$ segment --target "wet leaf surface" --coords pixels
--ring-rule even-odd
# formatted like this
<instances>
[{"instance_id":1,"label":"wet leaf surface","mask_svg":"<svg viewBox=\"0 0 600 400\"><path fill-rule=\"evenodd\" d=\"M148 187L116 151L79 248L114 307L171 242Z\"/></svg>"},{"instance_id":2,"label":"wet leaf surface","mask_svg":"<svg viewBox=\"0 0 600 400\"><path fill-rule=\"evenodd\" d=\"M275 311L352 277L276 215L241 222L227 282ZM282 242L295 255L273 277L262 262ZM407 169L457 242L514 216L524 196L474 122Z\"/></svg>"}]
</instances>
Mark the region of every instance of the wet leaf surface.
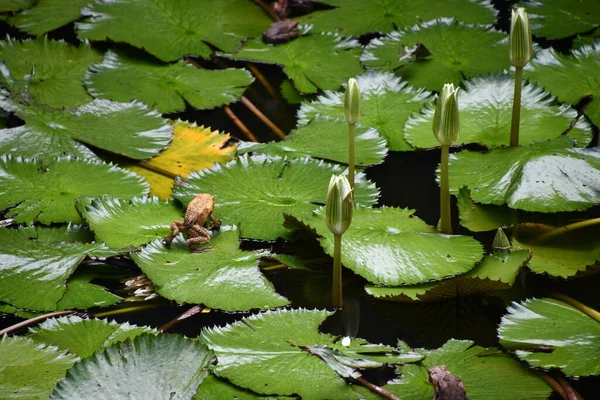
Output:
<instances>
[{"instance_id":1,"label":"wet leaf surface","mask_svg":"<svg viewBox=\"0 0 600 400\"><path fill-rule=\"evenodd\" d=\"M542 2L534 1L520 2L519 7L526 7L528 12L533 34L537 36L541 36L553 39L565 38L577 34L593 30L599 26L600 16L600 10L597 3L593 1L561 0L546 0Z\"/></svg>"},{"instance_id":2,"label":"wet leaf surface","mask_svg":"<svg viewBox=\"0 0 600 400\"><path fill-rule=\"evenodd\" d=\"M460 224L473 232L478 232L494 230L501 227L516 225L519 221L518 216L518 211L504 206L497 206L486 204L474 203L470 197L470 191L465 187L459 189L457 204L459 213Z\"/></svg>"},{"instance_id":3,"label":"wet leaf surface","mask_svg":"<svg viewBox=\"0 0 600 400\"><path fill-rule=\"evenodd\" d=\"M9 23L15 26L31 35L38 36L61 27L80 18L81 14L80 12L82 8L89 4L90 0L70 0L66 2L62 0L36 0L32 8L25 10L9 19Z\"/></svg>"}]
</instances>

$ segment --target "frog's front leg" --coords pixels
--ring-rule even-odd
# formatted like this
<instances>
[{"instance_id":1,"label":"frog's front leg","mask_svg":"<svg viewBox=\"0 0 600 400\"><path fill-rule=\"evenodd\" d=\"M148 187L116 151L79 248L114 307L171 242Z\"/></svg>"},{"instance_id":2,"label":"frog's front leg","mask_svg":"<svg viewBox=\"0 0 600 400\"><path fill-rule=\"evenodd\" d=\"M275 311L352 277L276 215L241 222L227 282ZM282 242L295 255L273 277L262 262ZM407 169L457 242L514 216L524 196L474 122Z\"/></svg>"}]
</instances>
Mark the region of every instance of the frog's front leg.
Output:
<instances>
[{"instance_id":1,"label":"frog's front leg","mask_svg":"<svg viewBox=\"0 0 600 400\"><path fill-rule=\"evenodd\" d=\"M185 241L189 249L194 252L201 252L206 251L213 248L212 246L202 247L198 247L203 244L207 243L211 240L211 236L208 230L203 227L199 225L195 224L188 229L188 239Z\"/></svg>"},{"instance_id":2,"label":"frog's front leg","mask_svg":"<svg viewBox=\"0 0 600 400\"><path fill-rule=\"evenodd\" d=\"M209 216L211 223L209 230L210 229L217 229L221 227L222 221L221 219L217 219L212 215Z\"/></svg>"},{"instance_id":3,"label":"frog's front leg","mask_svg":"<svg viewBox=\"0 0 600 400\"><path fill-rule=\"evenodd\" d=\"M175 237L185 228L184 221L179 220L181 221L175 221L170 224L171 233L163 239L166 244L170 245Z\"/></svg>"}]
</instances>

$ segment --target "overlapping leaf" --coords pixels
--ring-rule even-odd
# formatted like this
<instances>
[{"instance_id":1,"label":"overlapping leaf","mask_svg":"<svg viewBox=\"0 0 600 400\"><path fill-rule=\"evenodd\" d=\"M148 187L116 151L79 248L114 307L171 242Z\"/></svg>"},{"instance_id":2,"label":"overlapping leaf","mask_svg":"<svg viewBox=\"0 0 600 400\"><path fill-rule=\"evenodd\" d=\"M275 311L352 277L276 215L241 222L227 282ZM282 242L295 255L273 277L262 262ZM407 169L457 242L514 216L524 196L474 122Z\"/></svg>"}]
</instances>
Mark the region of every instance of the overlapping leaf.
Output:
<instances>
[{"instance_id":1,"label":"overlapping leaf","mask_svg":"<svg viewBox=\"0 0 600 400\"><path fill-rule=\"evenodd\" d=\"M109 0L100 0L83 9L82 14L88 18L77 25L79 37L94 40L109 40L117 42L126 42L136 47L144 49L151 54L164 61L175 61L187 55L192 55L208 58L213 53L210 45L227 52L235 51L239 44L244 38L257 36L267 29L271 22L266 13L253 3L242 0L224 0L199 3L195 0L159 0L150 2L143 0L136 0L125 2L116 2Z\"/></svg>"},{"instance_id":2,"label":"overlapping leaf","mask_svg":"<svg viewBox=\"0 0 600 400\"><path fill-rule=\"evenodd\" d=\"M363 53L361 59L367 67L393 71L402 67L397 73L416 88L424 87L431 91L439 91L445 83L453 83L457 85L465 78L491 73L499 73L509 67L508 47L505 34L482 26L464 25L452 19L439 19L401 31L395 31L381 39L372 40ZM412 47L420 43L432 54L428 57L411 61L413 57L398 57L405 53L405 47Z\"/></svg>"},{"instance_id":3,"label":"overlapping leaf","mask_svg":"<svg viewBox=\"0 0 600 400\"><path fill-rule=\"evenodd\" d=\"M479 232L493 230L502 227L514 225L518 224L519 220L518 211L509 208L505 206L497 206L486 204L474 203L470 197L470 192L467 188L463 187L459 189L457 204L459 212L460 224L473 232Z\"/></svg>"},{"instance_id":4,"label":"overlapping leaf","mask_svg":"<svg viewBox=\"0 0 600 400\"><path fill-rule=\"evenodd\" d=\"M66 284L66 292L57 304L57 310L85 310L94 307L106 307L121 302L122 298L108 291L106 287L91 283L97 276L84 272L77 271L70 276Z\"/></svg>"},{"instance_id":5,"label":"overlapping leaf","mask_svg":"<svg viewBox=\"0 0 600 400\"><path fill-rule=\"evenodd\" d=\"M565 38L580 33L584 33L597 28L600 24L600 10L596 1L562 0L544 0L543 2L537 1L523 1L518 5L526 8L529 14L529 19L532 27L533 35L542 36L553 39Z\"/></svg>"},{"instance_id":6,"label":"overlapping leaf","mask_svg":"<svg viewBox=\"0 0 600 400\"><path fill-rule=\"evenodd\" d=\"M9 19L9 23L15 26L31 35L36 35L38 36L61 27L80 18L81 17L80 10L91 2L88 0L70 0L66 2L62 0L37 0L32 8L25 10Z\"/></svg>"}]
</instances>

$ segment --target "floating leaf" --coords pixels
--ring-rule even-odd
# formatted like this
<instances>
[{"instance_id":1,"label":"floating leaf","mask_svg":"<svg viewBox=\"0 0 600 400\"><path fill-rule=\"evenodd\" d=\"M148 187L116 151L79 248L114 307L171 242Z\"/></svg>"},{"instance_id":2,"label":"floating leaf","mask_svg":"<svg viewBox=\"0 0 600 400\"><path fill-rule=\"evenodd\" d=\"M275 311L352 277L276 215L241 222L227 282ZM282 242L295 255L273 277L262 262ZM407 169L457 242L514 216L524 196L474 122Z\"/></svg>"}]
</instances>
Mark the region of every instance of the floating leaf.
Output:
<instances>
[{"instance_id":1,"label":"floating leaf","mask_svg":"<svg viewBox=\"0 0 600 400\"><path fill-rule=\"evenodd\" d=\"M296 88L302 93L314 93L321 89L338 89L342 83L353 77L362 73L363 69L359 61L360 48L357 41L341 41L339 37L331 35L306 35L284 44L276 46L268 45L258 38L245 42L241 50L234 54L223 54L222 56L238 60L244 60L262 62L282 65L284 71L294 82Z\"/></svg>"},{"instance_id":2,"label":"floating leaf","mask_svg":"<svg viewBox=\"0 0 600 400\"><path fill-rule=\"evenodd\" d=\"M564 0L544 0L543 2L533 1L522 2L518 5L527 9L532 30L534 35L546 37L552 39L566 38L567 37L593 30L599 26L600 16L600 10L596 1Z\"/></svg>"},{"instance_id":3,"label":"floating leaf","mask_svg":"<svg viewBox=\"0 0 600 400\"><path fill-rule=\"evenodd\" d=\"M79 359L75 356L53 347L45 346L23 337L9 337L5 335L0 339L0 398L22 398L43 400L48 398L57 382L65 376L65 372Z\"/></svg>"},{"instance_id":4,"label":"floating leaf","mask_svg":"<svg viewBox=\"0 0 600 400\"><path fill-rule=\"evenodd\" d=\"M450 162L450 179L451 191L457 194L459 187L466 186L471 190L470 195L473 200L481 203L500 205L506 203L510 207L528 211L551 212L584 210L600 202L600 148L581 149L573 148L573 141L567 137L562 136L554 140L535 144L525 147L512 147L497 149L485 154L467 151L452 155Z\"/></svg>"},{"instance_id":5,"label":"floating leaf","mask_svg":"<svg viewBox=\"0 0 600 400\"><path fill-rule=\"evenodd\" d=\"M290 133L283 141L260 144L249 143L238 148L238 153L258 152L270 155L279 155L291 157L303 157L307 156L348 164L349 160L349 134L347 122L319 119L298 128ZM358 126L355 130L355 165L365 167L381 163L387 153L385 142L374 129L368 129Z\"/></svg>"},{"instance_id":6,"label":"floating leaf","mask_svg":"<svg viewBox=\"0 0 600 400\"><path fill-rule=\"evenodd\" d=\"M459 189L457 205L459 212L460 224L473 232L479 232L493 230L502 227L515 225L519 223L518 212L505 206L497 206L485 204L474 203L470 197L470 192L465 186Z\"/></svg>"},{"instance_id":7,"label":"floating leaf","mask_svg":"<svg viewBox=\"0 0 600 400\"><path fill-rule=\"evenodd\" d=\"M122 298L109 292L105 287L90 283L90 281L96 277L92 275L81 273L76 273L67 280L67 288L66 292L57 305L57 310L70 310L77 309L84 310L93 307L104 307L121 302Z\"/></svg>"},{"instance_id":8,"label":"floating leaf","mask_svg":"<svg viewBox=\"0 0 600 400\"><path fill-rule=\"evenodd\" d=\"M0 12L17 11L23 9L30 8L35 0L0 0Z\"/></svg>"},{"instance_id":9,"label":"floating leaf","mask_svg":"<svg viewBox=\"0 0 600 400\"><path fill-rule=\"evenodd\" d=\"M507 75L496 75L485 77L476 77L464 83L464 90L459 90L460 134L454 145L477 143L490 148L504 146L509 144L513 103L514 79ZM556 105L556 100L540 88L526 83L522 88L519 142L524 145L545 140L556 138L569 129L571 122L577 118L577 112L570 107ZM405 139L415 148L426 148L439 147L439 143L432 133L433 118L435 109L431 104L423 110L421 114L413 114L405 125ZM591 126L586 122L578 121L568 134L574 139L579 147L586 147L592 139Z\"/></svg>"},{"instance_id":10,"label":"floating leaf","mask_svg":"<svg viewBox=\"0 0 600 400\"><path fill-rule=\"evenodd\" d=\"M508 308L508 314L504 316L498 330L501 345L514 352L518 357L533 366L547 369L558 368L568 376L587 376L600 374L600 348L596 345L600 340L600 324L579 310L563 302L552 299L529 299L520 304L514 303Z\"/></svg>"},{"instance_id":11,"label":"floating leaf","mask_svg":"<svg viewBox=\"0 0 600 400\"><path fill-rule=\"evenodd\" d=\"M416 90L391 73L373 71L369 71L364 74L356 77L361 91L363 114L359 122L362 127L375 128L387 141L390 150L397 151L411 150L410 146L403 137L403 128L410 115L418 111L432 98L429 93L422 90ZM326 91L324 95L317 97L316 101L302 104L298 113L298 124L303 125L315 118L331 118L345 121L343 101L344 93L340 92Z\"/></svg>"},{"instance_id":12,"label":"floating leaf","mask_svg":"<svg viewBox=\"0 0 600 400\"><path fill-rule=\"evenodd\" d=\"M38 36L61 27L80 18L81 17L80 10L85 6L90 3L90 0L70 0L66 2L63 0L37 0L32 8L23 11L13 17L9 18L9 23L15 26L31 35Z\"/></svg>"},{"instance_id":13,"label":"floating leaf","mask_svg":"<svg viewBox=\"0 0 600 400\"><path fill-rule=\"evenodd\" d=\"M175 61L187 55L193 55L208 58L213 54L210 45L227 52L235 51L241 41L246 37L254 37L266 30L271 22L267 14L257 6L244 0L225 0L205 2L201 5L195 0L161 0L150 2L143 0L136 0L125 2L115 2L111 0L98 0L82 10L82 14L88 18L77 25L79 37L94 40L111 40L117 42L125 42L146 51L164 61Z\"/></svg>"},{"instance_id":14,"label":"floating leaf","mask_svg":"<svg viewBox=\"0 0 600 400\"><path fill-rule=\"evenodd\" d=\"M318 32L335 32L344 35L360 36L368 33L379 32L388 33L399 27L413 26L416 22L432 20L441 17L450 17L454 15L460 15L461 22L470 23L493 24L495 20L495 12L490 2L479 0L472 1L466 0L437 0L422 2L408 0L391 2L381 1L371 2L367 8L362 0L323 0L318 2L327 4L336 8L313 12L300 18L299 22L314 25L313 29Z\"/></svg>"},{"instance_id":15,"label":"floating leaf","mask_svg":"<svg viewBox=\"0 0 600 400\"><path fill-rule=\"evenodd\" d=\"M203 382L193 399L194 400L220 400L225 398L239 400L252 400L259 399L268 400L293 399L293 397L273 396L262 396L250 391L236 386L223 379L218 378L213 375L209 375Z\"/></svg>"},{"instance_id":16,"label":"floating leaf","mask_svg":"<svg viewBox=\"0 0 600 400\"><path fill-rule=\"evenodd\" d=\"M582 99L590 101L584 109L584 112L596 126L600 126L600 41L596 41L593 45L584 46L573 52L571 56L565 56L551 49L546 49L539 52L534 59L527 67L524 73L525 77L543 87L557 97L561 101L568 104L578 104Z\"/></svg>"},{"instance_id":17,"label":"floating leaf","mask_svg":"<svg viewBox=\"0 0 600 400\"><path fill-rule=\"evenodd\" d=\"M27 79L27 93L38 102L57 108L74 108L85 104L92 100L83 86L82 81L84 74L91 64L101 59L100 53L90 47L87 42L78 47L71 46L65 42L50 40L46 37L36 40L14 41L9 38L5 41L0 41L0 57L10 72L11 78L18 80ZM9 86L9 90L14 89Z\"/></svg>"},{"instance_id":18,"label":"floating leaf","mask_svg":"<svg viewBox=\"0 0 600 400\"><path fill-rule=\"evenodd\" d=\"M60 381L55 389L52 398L57 399L110 398L126 398L133 397L143 399L159 398L164 399L189 399L194 395L198 387L208 374L207 368L211 358L211 354L206 347L198 342L176 335L162 335L156 336L145 334L124 343L120 343L108 348L103 353L96 353L74 365L68 372L66 378Z\"/></svg>"},{"instance_id":19,"label":"floating leaf","mask_svg":"<svg viewBox=\"0 0 600 400\"><path fill-rule=\"evenodd\" d=\"M63 157L49 163L28 159L14 158L5 155L0 157L0 211L12 207L5 216L13 216L16 222L31 224L36 221L46 225L57 222L83 222L75 207L75 202L79 197L87 198L108 195L120 198L130 198L147 193L148 185L140 178L129 172L108 164Z\"/></svg>"},{"instance_id":20,"label":"floating leaf","mask_svg":"<svg viewBox=\"0 0 600 400\"><path fill-rule=\"evenodd\" d=\"M352 223L348 231L344 234L342 242L342 264L372 283L391 286L420 283L432 280L436 280L470 271L483 255L482 245L471 237L438 234L435 229L413 215L414 210L385 207L376 209L366 208L355 208ZM326 226L323 209L319 209L311 218L302 218L292 215L314 229L321 237L320 242L326 253L332 255L334 250L333 237Z\"/></svg>"},{"instance_id":21,"label":"floating leaf","mask_svg":"<svg viewBox=\"0 0 600 400\"><path fill-rule=\"evenodd\" d=\"M169 247L157 240L144 247L141 252L132 255L135 262L155 285L158 293L167 298L182 303L204 304L209 307L230 311L249 310L255 308L271 308L290 304L286 298L276 293L272 285L258 270L258 259L265 253L249 252L239 250L238 230L221 226L219 233L215 232L209 244L213 248L200 253L193 252L181 241L175 242Z\"/></svg>"},{"instance_id":22,"label":"floating leaf","mask_svg":"<svg viewBox=\"0 0 600 400\"><path fill-rule=\"evenodd\" d=\"M174 190L174 197L186 205L199 193L209 193L215 196L215 217L223 219L223 223L238 225L244 238L271 240L288 236L290 231L283 227L283 212L290 213L300 218L309 217L317 205L325 203L328 185L332 174L342 174L342 169L338 166L306 158L288 160L278 157L270 159L257 156L249 157L244 155L222 167L218 166L191 174L187 181L179 182ZM374 185L365 179L363 174L357 174L356 179L356 188L355 205L371 206L376 200L378 192Z\"/></svg>"},{"instance_id":23,"label":"floating leaf","mask_svg":"<svg viewBox=\"0 0 600 400\"><path fill-rule=\"evenodd\" d=\"M242 95L247 86L251 84L253 79L250 73L242 69L211 70L199 69L183 61L169 65L161 64L141 59L134 58L108 51L100 64L93 65L85 78L85 83L90 94L97 97L123 102L139 100L163 113L168 113L185 110L186 103L195 108L202 109L212 108L237 101Z\"/></svg>"},{"instance_id":24,"label":"floating leaf","mask_svg":"<svg viewBox=\"0 0 600 400\"><path fill-rule=\"evenodd\" d=\"M407 81L416 88L424 87L431 91L439 91L445 83L460 84L463 79L490 73L499 73L509 67L507 42L505 34L483 26L474 26L462 24L452 19L437 19L404 31L395 31L381 39L374 39L366 48L361 59L367 67L393 71L402 66L398 73ZM431 56L409 62L413 58L398 56L404 53L406 47L412 47L420 43L430 52Z\"/></svg>"}]
</instances>

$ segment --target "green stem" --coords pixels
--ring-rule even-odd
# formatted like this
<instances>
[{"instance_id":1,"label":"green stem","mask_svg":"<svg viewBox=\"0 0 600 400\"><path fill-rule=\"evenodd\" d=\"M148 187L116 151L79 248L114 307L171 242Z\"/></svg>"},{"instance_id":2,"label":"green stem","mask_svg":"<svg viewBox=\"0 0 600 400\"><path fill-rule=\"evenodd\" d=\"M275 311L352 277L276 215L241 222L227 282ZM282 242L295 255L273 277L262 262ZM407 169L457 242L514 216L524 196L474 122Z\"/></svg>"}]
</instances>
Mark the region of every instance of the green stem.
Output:
<instances>
[{"instance_id":1,"label":"green stem","mask_svg":"<svg viewBox=\"0 0 600 400\"><path fill-rule=\"evenodd\" d=\"M540 236L537 240L538 243L541 243L560 235L579 229L600 224L600 217L591 219L580 221L564 226L553 229L547 232Z\"/></svg>"},{"instance_id":2,"label":"green stem","mask_svg":"<svg viewBox=\"0 0 600 400\"><path fill-rule=\"evenodd\" d=\"M70 315L75 313L75 311L67 310L65 311L56 311L41 315L25 320L1 330L0 331L0 338L4 335L13 334L21 330L26 328L37 324L47 319L52 318L57 318L57 317Z\"/></svg>"},{"instance_id":3,"label":"green stem","mask_svg":"<svg viewBox=\"0 0 600 400\"><path fill-rule=\"evenodd\" d=\"M91 316L95 318L104 318L110 316L118 315L133 312L140 311L146 309L156 308L158 304L154 303L149 303L145 302L140 305L136 305L129 307L125 307L117 308L101 312L94 313L90 313Z\"/></svg>"},{"instance_id":4,"label":"green stem","mask_svg":"<svg viewBox=\"0 0 600 400\"><path fill-rule=\"evenodd\" d=\"M520 110L521 106L521 99L522 79L523 67L515 67L515 82L514 93L513 106L511 128L510 146L518 146L519 138Z\"/></svg>"},{"instance_id":5,"label":"green stem","mask_svg":"<svg viewBox=\"0 0 600 400\"><path fill-rule=\"evenodd\" d=\"M352 189L354 190L354 185L355 179L354 181L355 171L355 125L349 123L349 182Z\"/></svg>"},{"instance_id":6,"label":"green stem","mask_svg":"<svg viewBox=\"0 0 600 400\"><path fill-rule=\"evenodd\" d=\"M559 294L554 294L550 297L562 301L576 308L590 317L599 322L600 322L600 312L597 311L572 298L565 295Z\"/></svg>"},{"instance_id":7,"label":"green stem","mask_svg":"<svg viewBox=\"0 0 600 400\"><path fill-rule=\"evenodd\" d=\"M440 219L439 230L445 234L452 234L450 207L449 177L448 167L449 151L449 145L442 145L442 149L440 167Z\"/></svg>"},{"instance_id":8,"label":"green stem","mask_svg":"<svg viewBox=\"0 0 600 400\"><path fill-rule=\"evenodd\" d=\"M333 275L332 298L332 303L334 308L343 308L342 293L342 277L341 254L341 243L342 235L334 235L334 262Z\"/></svg>"}]
</instances>

